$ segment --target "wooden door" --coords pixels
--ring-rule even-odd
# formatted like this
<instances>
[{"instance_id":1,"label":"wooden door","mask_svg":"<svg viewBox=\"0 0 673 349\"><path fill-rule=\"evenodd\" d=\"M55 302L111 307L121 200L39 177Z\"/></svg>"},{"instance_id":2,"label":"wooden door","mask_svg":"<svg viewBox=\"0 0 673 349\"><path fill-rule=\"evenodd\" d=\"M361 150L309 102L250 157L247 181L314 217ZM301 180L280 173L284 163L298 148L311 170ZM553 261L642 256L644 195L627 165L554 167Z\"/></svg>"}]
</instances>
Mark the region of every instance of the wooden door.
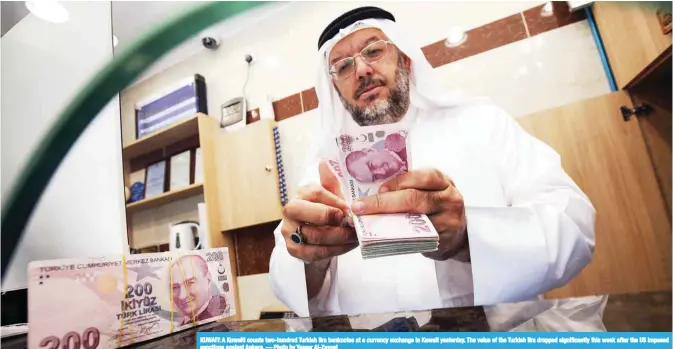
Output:
<instances>
[{"instance_id":1,"label":"wooden door","mask_svg":"<svg viewBox=\"0 0 673 349\"><path fill-rule=\"evenodd\" d=\"M268 222L282 219L282 206L280 201L278 177L273 130L274 122L267 120L262 120L246 126L240 130L232 132L220 131L217 137L216 142L218 153L216 160L220 209L220 230L224 231Z\"/></svg>"},{"instance_id":2,"label":"wooden door","mask_svg":"<svg viewBox=\"0 0 673 349\"><path fill-rule=\"evenodd\" d=\"M672 160L672 117L673 75L670 57L657 67L647 76L638 83L627 90L634 104L638 106L648 105L652 108L649 113L639 118L639 122L658 180L661 190L667 204L670 218L672 203L672 188L673 180L671 176Z\"/></svg>"},{"instance_id":3,"label":"wooden door","mask_svg":"<svg viewBox=\"0 0 673 349\"><path fill-rule=\"evenodd\" d=\"M671 227L653 168L636 117L625 123L618 108L623 105L633 107L626 92L620 91L530 115L517 119L526 130L555 149L560 154L565 170L589 197L597 211L596 236L596 247L593 261L566 286L549 292L546 297L561 297L671 289Z\"/></svg>"}]
</instances>

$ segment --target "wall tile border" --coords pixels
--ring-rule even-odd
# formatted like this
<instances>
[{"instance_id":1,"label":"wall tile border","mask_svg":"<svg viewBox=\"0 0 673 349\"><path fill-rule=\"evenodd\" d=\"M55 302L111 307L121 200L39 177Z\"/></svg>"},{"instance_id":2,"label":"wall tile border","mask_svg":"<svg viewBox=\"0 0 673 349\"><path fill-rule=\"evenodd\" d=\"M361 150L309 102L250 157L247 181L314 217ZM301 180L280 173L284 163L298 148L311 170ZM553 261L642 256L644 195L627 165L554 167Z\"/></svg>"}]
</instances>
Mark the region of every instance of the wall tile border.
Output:
<instances>
[{"instance_id":1,"label":"wall tile border","mask_svg":"<svg viewBox=\"0 0 673 349\"><path fill-rule=\"evenodd\" d=\"M260 120L259 109L260 108L257 108L247 111L246 116L246 125Z\"/></svg>"},{"instance_id":2,"label":"wall tile border","mask_svg":"<svg viewBox=\"0 0 673 349\"><path fill-rule=\"evenodd\" d=\"M302 97L303 109L304 112L314 109L318 108L318 99L317 94L315 88L311 88L301 92Z\"/></svg>"},{"instance_id":3,"label":"wall tile border","mask_svg":"<svg viewBox=\"0 0 673 349\"><path fill-rule=\"evenodd\" d=\"M441 40L427 46L422 49L429 63L435 68L506 45L527 38L526 28L520 14L513 15L468 31L466 41L457 47L449 47L445 44L445 40Z\"/></svg>"},{"instance_id":4,"label":"wall tile border","mask_svg":"<svg viewBox=\"0 0 673 349\"><path fill-rule=\"evenodd\" d=\"M280 121L288 118L302 113L303 111L301 100L301 97L299 93L294 94L279 100L272 103L274 113L276 121Z\"/></svg>"}]
</instances>

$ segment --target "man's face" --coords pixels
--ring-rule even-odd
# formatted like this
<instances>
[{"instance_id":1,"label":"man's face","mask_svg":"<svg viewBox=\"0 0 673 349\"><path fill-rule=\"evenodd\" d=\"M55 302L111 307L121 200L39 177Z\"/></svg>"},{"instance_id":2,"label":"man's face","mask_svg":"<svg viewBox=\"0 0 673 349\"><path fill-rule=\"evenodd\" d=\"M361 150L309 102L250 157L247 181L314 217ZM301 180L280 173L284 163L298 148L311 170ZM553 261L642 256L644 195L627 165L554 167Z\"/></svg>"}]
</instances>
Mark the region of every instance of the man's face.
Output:
<instances>
[{"instance_id":1,"label":"man's face","mask_svg":"<svg viewBox=\"0 0 673 349\"><path fill-rule=\"evenodd\" d=\"M409 104L409 82L410 60L404 55L392 44L388 44L386 56L374 63L367 64L361 57L355 57L355 68L353 74L343 79L333 79L333 84L339 95L345 108L359 125L363 126L397 122L404 116ZM366 28L357 31L342 39L333 47L328 58L329 67L345 58L352 57L360 53L364 48L373 43L382 40L389 40L382 31L376 28Z\"/></svg>"},{"instance_id":2,"label":"man's face","mask_svg":"<svg viewBox=\"0 0 673 349\"><path fill-rule=\"evenodd\" d=\"M371 183L389 178L398 172L405 165L402 161L390 151L386 150L372 150L368 151L359 151L348 154L353 158L345 160L348 172L357 180L361 183Z\"/></svg>"},{"instance_id":3,"label":"man's face","mask_svg":"<svg viewBox=\"0 0 673 349\"><path fill-rule=\"evenodd\" d=\"M208 277L203 275L201 268L195 262L193 266L188 259L184 259L174 265L172 269L173 291L173 300L176 306L184 316L192 317L192 312L197 316L197 312L209 301L209 287L210 281Z\"/></svg>"}]
</instances>

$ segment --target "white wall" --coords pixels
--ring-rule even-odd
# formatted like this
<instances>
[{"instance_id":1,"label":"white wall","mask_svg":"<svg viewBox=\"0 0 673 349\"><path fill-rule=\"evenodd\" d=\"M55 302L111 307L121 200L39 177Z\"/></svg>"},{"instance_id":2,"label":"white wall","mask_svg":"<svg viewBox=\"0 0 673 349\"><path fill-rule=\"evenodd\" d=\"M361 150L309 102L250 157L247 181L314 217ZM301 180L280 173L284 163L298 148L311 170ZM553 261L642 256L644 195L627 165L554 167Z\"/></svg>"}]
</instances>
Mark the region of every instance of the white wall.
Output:
<instances>
[{"instance_id":1,"label":"white wall","mask_svg":"<svg viewBox=\"0 0 673 349\"><path fill-rule=\"evenodd\" d=\"M269 96L276 100L315 86L317 70L317 40L322 30L338 15L356 7L375 4L391 11L420 47L444 39L450 26L461 26L467 30L506 17L535 6L541 2L526 2L522 1L506 2L415 2L328 1L324 2L297 2L287 6L275 5L275 14L260 21L256 13L244 14L250 21L239 20L241 29L235 35L223 36L233 30L224 23L217 23L211 30L223 29L221 46L217 51L202 50L165 70L134 85L122 93L121 108L123 119L123 140L126 144L134 139L134 103L161 90L165 86L197 72L206 78L209 114L219 118L221 104L232 98L240 96L246 74L245 54L252 54L255 60L251 66L247 91L249 108L253 109L263 104ZM201 39L196 37L166 55L173 57L186 46L193 45ZM165 67L170 62L162 61L161 68Z\"/></svg>"},{"instance_id":2,"label":"white wall","mask_svg":"<svg viewBox=\"0 0 673 349\"><path fill-rule=\"evenodd\" d=\"M14 26L1 40L1 80L2 88L1 113L2 203L33 150L63 109L90 78L107 62L112 58L110 2L63 2L70 15L68 22L59 24L49 23L30 14ZM26 287L27 263L34 260L74 257L101 256L127 252L121 152L121 136L118 98L115 97L86 130L71 150L47 188L32 217L2 286L6 290Z\"/></svg>"}]
</instances>

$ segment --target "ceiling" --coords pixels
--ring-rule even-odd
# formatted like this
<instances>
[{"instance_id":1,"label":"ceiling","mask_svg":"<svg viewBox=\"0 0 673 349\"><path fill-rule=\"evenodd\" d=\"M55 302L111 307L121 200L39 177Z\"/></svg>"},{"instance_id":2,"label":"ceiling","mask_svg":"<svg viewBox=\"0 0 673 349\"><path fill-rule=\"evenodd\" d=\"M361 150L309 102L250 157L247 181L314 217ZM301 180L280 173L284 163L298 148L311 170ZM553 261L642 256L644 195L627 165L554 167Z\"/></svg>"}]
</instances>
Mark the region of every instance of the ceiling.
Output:
<instances>
[{"instance_id":1,"label":"ceiling","mask_svg":"<svg viewBox=\"0 0 673 349\"><path fill-rule=\"evenodd\" d=\"M114 48L117 52L126 48L141 35L147 32L167 18L172 17L206 3L206 1L112 1L112 16L113 34L118 38L118 45ZM287 10L296 3L290 2L274 2L263 6L260 6L234 17L216 24L206 30L209 36L215 36L223 40L232 37L242 30L249 28L269 16ZM201 43L202 35L198 35L188 40L168 53L158 61L133 83L135 84L205 49Z\"/></svg>"},{"instance_id":2,"label":"ceiling","mask_svg":"<svg viewBox=\"0 0 673 349\"><path fill-rule=\"evenodd\" d=\"M135 40L140 34L145 32L160 23L163 18L167 18L205 3L204 1L119 1L112 1L112 28L119 41L117 48L122 48Z\"/></svg>"}]
</instances>

